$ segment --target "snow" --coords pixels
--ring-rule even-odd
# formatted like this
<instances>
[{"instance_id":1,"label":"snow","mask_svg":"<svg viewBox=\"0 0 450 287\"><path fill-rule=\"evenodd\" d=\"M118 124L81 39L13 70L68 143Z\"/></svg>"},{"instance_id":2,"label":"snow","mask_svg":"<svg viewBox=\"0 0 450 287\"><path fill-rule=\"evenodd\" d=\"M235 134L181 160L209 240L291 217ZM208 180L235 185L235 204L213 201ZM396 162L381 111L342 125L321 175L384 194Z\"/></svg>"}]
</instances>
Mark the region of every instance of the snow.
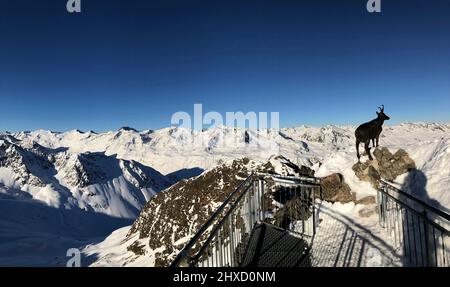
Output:
<instances>
[{"instance_id":1,"label":"snow","mask_svg":"<svg viewBox=\"0 0 450 287\"><path fill-rule=\"evenodd\" d=\"M2 167L0 167L0 186L7 186L11 188L12 189L18 189L21 187L20 186L16 181L14 172L9 169ZM6 194L7 190L4 189L3 190ZM3 189L0 189L1 192L2 190Z\"/></svg>"},{"instance_id":2,"label":"snow","mask_svg":"<svg viewBox=\"0 0 450 287\"><path fill-rule=\"evenodd\" d=\"M58 208L60 207L60 193L59 193L53 189L50 185L46 185L46 186L38 191L33 197L35 199L42 201L48 205L48 206Z\"/></svg>"},{"instance_id":3,"label":"snow","mask_svg":"<svg viewBox=\"0 0 450 287\"><path fill-rule=\"evenodd\" d=\"M300 126L277 131L271 130L250 131L250 144L244 143L244 129L223 127L200 131L178 128L167 128L155 131L137 131L129 129L100 133L73 131L59 133L41 130L0 135L0 142L14 142L14 138L20 140L17 144L23 147L32 146L37 143L46 148L53 149L65 148L59 152L66 157L60 161L56 171L45 171L38 165L32 166L38 178L44 179L45 185L38 187L30 183L21 184L17 173L10 168L0 167L0 210L7 215L0 218L0 265L61 265L66 247L86 246L83 251L89 259L86 265L101 266L153 266L155 250L146 249L146 256L131 258L131 253L125 248L130 245L123 241L130 227L114 230L132 222L128 221L137 217L142 207L159 189L139 186L143 173L141 165L154 168L156 181L161 182L165 180L157 171L167 175L189 169L207 170L225 161L245 157L264 163L274 155L281 154L295 163L305 165L314 169L319 177L337 172L343 174L346 182L359 199L376 193L370 183L360 181L350 167L357 161L354 143L354 126L329 126L322 127ZM364 206L354 204L324 203L320 217L322 221L314 244L321 247L321 254L314 254L317 266L400 266L396 251L392 248L388 237L378 226L377 216L361 217L358 213ZM425 191L417 196L446 211L450 210L450 124L426 123L405 123L394 126L385 126L379 144L394 152L402 147L415 162ZM92 167L93 171L103 170L106 178L82 188L70 183L74 166L78 166L86 153L100 153L109 158L100 157ZM395 179L395 184L411 192L417 188L403 175ZM66 219L73 216L75 234L56 220L62 216ZM94 232L95 222L108 222L102 232ZM349 252L343 261L335 262L337 252ZM29 247L16 257L10 252L23 246ZM24 251L41 246L27 255ZM82 220L86 211L89 216ZM92 218L92 224L85 221ZM283 167L275 166L277 170ZM40 242L55 242L46 244Z\"/></svg>"},{"instance_id":4,"label":"snow","mask_svg":"<svg viewBox=\"0 0 450 287\"><path fill-rule=\"evenodd\" d=\"M108 234L120 227L131 224L131 220L111 217L102 214L77 210L70 210L51 207L40 201L31 199L24 199L18 200L13 196L0 193L0 209L2 213L0 220L0 266L65 266L68 259L66 255L67 250L73 248L79 248L93 242L98 242L104 239L105 234ZM82 262L83 266L88 265L90 262Z\"/></svg>"},{"instance_id":5,"label":"snow","mask_svg":"<svg viewBox=\"0 0 450 287\"><path fill-rule=\"evenodd\" d=\"M127 244L123 241L131 226L127 226L116 230L103 241L97 244L87 245L83 250L83 255L88 258L88 262L95 262L90 266L95 267L120 267L126 265L131 267L134 266L154 266L154 259L151 254L147 254L147 256L141 256L138 260L132 261L131 260L133 253L127 250L127 248L131 243ZM132 240L136 240L138 238L131 238Z\"/></svg>"},{"instance_id":6,"label":"snow","mask_svg":"<svg viewBox=\"0 0 450 287\"><path fill-rule=\"evenodd\" d=\"M360 217L357 212L364 206L351 203L346 204L321 202L318 206L318 216L321 221L317 228L316 235L312 241L312 249L311 254L313 266L324 267L373 267L402 266L400 258L401 251L394 248L388 237L386 232L378 225L378 219L377 215L366 218Z\"/></svg>"}]
</instances>

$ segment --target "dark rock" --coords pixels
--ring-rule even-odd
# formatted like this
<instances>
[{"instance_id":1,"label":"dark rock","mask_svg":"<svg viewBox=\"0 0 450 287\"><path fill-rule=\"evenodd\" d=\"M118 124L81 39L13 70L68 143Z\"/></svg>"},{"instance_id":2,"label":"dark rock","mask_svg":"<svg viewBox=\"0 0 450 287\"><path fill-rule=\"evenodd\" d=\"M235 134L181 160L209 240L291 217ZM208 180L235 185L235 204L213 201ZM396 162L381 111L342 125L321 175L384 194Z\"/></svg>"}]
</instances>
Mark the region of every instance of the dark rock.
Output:
<instances>
[{"instance_id":1,"label":"dark rock","mask_svg":"<svg viewBox=\"0 0 450 287\"><path fill-rule=\"evenodd\" d=\"M322 195L322 199L326 201L332 202L336 202L347 203L355 200L355 193L352 193L350 187L345 183L343 175L338 173L335 173L321 179Z\"/></svg>"},{"instance_id":2,"label":"dark rock","mask_svg":"<svg viewBox=\"0 0 450 287\"><path fill-rule=\"evenodd\" d=\"M377 213L377 209L375 208L366 208L359 210L359 212L358 213L360 217L364 217L366 218L371 216Z\"/></svg>"},{"instance_id":3,"label":"dark rock","mask_svg":"<svg viewBox=\"0 0 450 287\"><path fill-rule=\"evenodd\" d=\"M358 162L352 168L356 175L360 180L370 182L374 188L378 188L380 178L388 181L392 181L399 176L412 170L416 167L415 163L403 149L399 149L394 155L387 148L383 147L384 148L378 148L373 152L375 160L362 163Z\"/></svg>"},{"instance_id":4,"label":"dark rock","mask_svg":"<svg viewBox=\"0 0 450 287\"><path fill-rule=\"evenodd\" d=\"M140 245L138 241L136 241L131 244L131 245L127 247L127 250L132 252L137 255L144 255L146 254L145 245L141 244Z\"/></svg>"},{"instance_id":5,"label":"dark rock","mask_svg":"<svg viewBox=\"0 0 450 287\"><path fill-rule=\"evenodd\" d=\"M390 153L390 151L386 148L383 148L374 150L374 155L378 162L378 170L382 178L391 181L400 175L408 172L416 167L415 163L403 149L399 149L395 154Z\"/></svg>"},{"instance_id":6,"label":"dark rock","mask_svg":"<svg viewBox=\"0 0 450 287\"><path fill-rule=\"evenodd\" d=\"M138 132L138 130L134 129L134 128L126 126L119 128L119 131L129 131Z\"/></svg>"},{"instance_id":7,"label":"dark rock","mask_svg":"<svg viewBox=\"0 0 450 287\"><path fill-rule=\"evenodd\" d=\"M377 188L379 184L379 180L381 179L380 175L376 168L372 165L374 161L368 161L370 162L361 163L359 162L355 164L352 168L356 175L360 180L369 182L376 188Z\"/></svg>"},{"instance_id":8,"label":"dark rock","mask_svg":"<svg viewBox=\"0 0 450 287\"><path fill-rule=\"evenodd\" d=\"M245 133L245 138L244 139L246 144L249 144L250 142L250 136L248 132L246 130Z\"/></svg>"},{"instance_id":9,"label":"dark rock","mask_svg":"<svg viewBox=\"0 0 450 287\"><path fill-rule=\"evenodd\" d=\"M366 197L365 197L356 201L355 200L355 204L367 205L376 204L376 198L373 196L368 196Z\"/></svg>"},{"instance_id":10,"label":"dark rock","mask_svg":"<svg viewBox=\"0 0 450 287\"><path fill-rule=\"evenodd\" d=\"M284 228L288 227L290 222L295 221L308 219L312 214L310 207L313 202L306 202L302 201L300 197L297 196L292 199L286 202L283 207L278 209L275 214L275 220L274 225Z\"/></svg>"}]
</instances>

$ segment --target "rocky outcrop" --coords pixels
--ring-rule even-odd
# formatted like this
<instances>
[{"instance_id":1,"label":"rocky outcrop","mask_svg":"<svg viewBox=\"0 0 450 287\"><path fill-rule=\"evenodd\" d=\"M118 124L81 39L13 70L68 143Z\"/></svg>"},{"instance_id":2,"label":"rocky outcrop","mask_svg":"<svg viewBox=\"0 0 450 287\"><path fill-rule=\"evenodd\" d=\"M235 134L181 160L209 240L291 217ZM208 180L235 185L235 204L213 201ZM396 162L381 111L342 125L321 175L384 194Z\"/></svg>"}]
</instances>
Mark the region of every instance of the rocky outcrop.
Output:
<instances>
[{"instance_id":1,"label":"rocky outcrop","mask_svg":"<svg viewBox=\"0 0 450 287\"><path fill-rule=\"evenodd\" d=\"M367 161L369 162L361 163L359 162L355 164L352 168L358 178L362 181L366 181L371 183L374 188L377 188L379 184L379 179L380 181L381 177L378 171L374 162L372 161Z\"/></svg>"},{"instance_id":2,"label":"rocky outcrop","mask_svg":"<svg viewBox=\"0 0 450 287\"><path fill-rule=\"evenodd\" d=\"M133 252L137 258L142 252L142 248L138 248L139 253L134 252L137 246L145 245L147 249L152 251L155 261L155 266L168 266L190 238L200 229L223 202L228 195L252 172L298 176L302 169L280 155L272 158L266 163L257 162L245 158L226 162L193 178L181 181L154 196L143 208L139 217L134 223L127 236L129 246L128 250ZM275 210L276 206L267 199L267 210ZM305 216L302 212L293 215L297 218ZM295 201L291 201L288 205L299 204Z\"/></svg>"},{"instance_id":3,"label":"rocky outcrop","mask_svg":"<svg viewBox=\"0 0 450 287\"><path fill-rule=\"evenodd\" d=\"M377 211L376 207L367 207L358 211L358 215L365 218L370 217L377 213Z\"/></svg>"},{"instance_id":4,"label":"rocky outcrop","mask_svg":"<svg viewBox=\"0 0 450 287\"><path fill-rule=\"evenodd\" d=\"M291 161L285 157L281 155L271 156L266 166L269 173L280 174L291 176L303 176L314 177L315 171L308 167L303 165L299 166L295 164Z\"/></svg>"},{"instance_id":5,"label":"rocky outcrop","mask_svg":"<svg viewBox=\"0 0 450 287\"><path fill-rule=\"evenodd\" d=\"M107 179L106 173L96 164L97 158L101 158L101 154L59 154L56 159L55 163L59 168L65 180L65 182L71 186L75 186L83 188L93 184L101 182Z\"/></svg>"},{"instance_id":6,"label":"rocky outcrop","mask_svg":"<svg viewBox=\"0 0 450 287\"><path fill-rule=\"evenodd\" d=\"M310 207L313 201L306 202L297 196L285 202L281 207L276 210L274 217L273 224L278 227L287 228L291 222L301 220L305 220L312 216L312 211Z\"/></svg>"},{"instance_id":7,"label":"rocky outcrop","mask_svg":"<svg viewBox=\"0 0 450 287\"><path fill-rule=\"evenodd\" d=\"M355 201L355 204L368 205L376 204L376 200L375 196L367 196L365 197Z\"/></svg>"},{"instance_id":8,"label":"rocky outcrop","mask_svg":"<svg viewBox=\"0 0 450 287\"><path fill-rule=\"evenodd\" d=\"M407 152L400 148L394 155L387 148L383 148L374 150L374 155L377 160L378 164L378 170L382 178L391 181L400 175L406 173L411 170L416 168L414 160L410 158Z\"/></svg>"},{"instance_id":9,"label":"rocky outcrop","mask_svg":"<svg viewBox=\"0 0 450 287\"><path fill-rule=\"evenodd\" d=\"M345 181L343 175L338 173L334 173L321 179L322 194L321 195L323 200L330 202L336 202L347 203L355 200L355 193L351 191L349 185Z\"/></svg>"},{"instance_id":10,"label":"rocky outcrop","mask_svg":"<svg viewBox=\"0 0 450 287\"><path fill-rule=\"evenodd\" d=\"M372 161L368 161L363 163L357 162L352 168L356 175L360 180L370 182L374 188L378 188L380 179L391 181L398 177L398 176L408 172L416 167L415 163L403 149L400 149L393 154L386 148L377 148L373 153L375 159Z\"/></svg>"},{"instance_id":11,"label":"rocky outcrop","mask_svg":"<svg viewBox=\"0 0 450 287\"><path fill-rule=\"evenodd\" d=\"M44 155L40 154L35 154L29 150L26 149L17 144L18 141L0 140L0 167L8 168L13 172L15 176L14 180L21 186L29 185L39 187L44 187L48 182L48 180L39 175L52 168L52 165Z\"/></svg>"},{"instance_id":12,"label":"rocky outcrop","mask_svg":"<svg viewBox=\"0 0 450 287\"><path fill-rule=\"evenodd\" d=\"M193 235L207 220L228 194L232 192L239 183L248 176L250 172L257 164L245 158L241 160L235 160L229 165L223 164L193 179L183 180L179 182L155 196L144 206L139 217L134 223L128 235L130 237L139 232L139 239L146 239L148 248L152 250L162 249L155 254L155 266L168 266L177 252L181 249L182 245L175 243L185 237ZM128 250L132 251L131 246Z\"/></svg>"},{"instance_id":13,"label":"rocky outcrop","mask_svg":"<svg viewBox=\"0 0 450 287\"><path fill-rule=\"evenodd\" d=\"M361 217L369 217L377 213L378 212L377 209L376 200L375 196L367 196L365 197L360 199L354 202L358 205L363 205L363 207L358 211L358 215Z\"/></svg>"}]
</instances>

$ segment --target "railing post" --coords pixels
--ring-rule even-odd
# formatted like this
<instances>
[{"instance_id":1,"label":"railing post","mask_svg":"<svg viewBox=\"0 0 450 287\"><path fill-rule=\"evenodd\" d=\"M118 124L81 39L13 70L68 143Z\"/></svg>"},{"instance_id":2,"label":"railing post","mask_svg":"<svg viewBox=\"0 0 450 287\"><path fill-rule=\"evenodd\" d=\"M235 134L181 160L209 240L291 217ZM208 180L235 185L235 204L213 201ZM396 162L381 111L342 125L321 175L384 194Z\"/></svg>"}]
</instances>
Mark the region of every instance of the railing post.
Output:
<instances>
[{"instance_id":1,"label":"railing post","mask_svg":"<svg viewBox=\"0 0 450 287\"><path fill-rule=\"evenodd\" d=\"M382 210L381 195L382 197L381 193L380 188L381 190L381 183L380 185L377 189L377 201L378 209L379 223L381 227L383 227L382 222Z\"/></svg>"},{"instance_id":2,"label":"railing post","mask_svg":"<svg viewBox=\"0 0 450 287\"><path fill-rule=\"evenodd\" d=\"M430 265L430 261L428 247L429 243L428 236L428 228L426 223L424 219L423 223L424 225L424 232L425 250L426 266L429 267ZM425 217L423 218L427 218L427 214L425 208L422 214Z\"/></svg>"},{"instance_id":3,"label":"railing post","mask_svg":"<svg viewBox=\"0 0 450 287\"><path fill-rule=\"evenodd\" d=\"M379 188L381 188L381 190L379 190L380 198L379 208L380 222L381 227L385 228L386 226L386 214L385 197L384 192L387 192L384 190L384 186Z\"/></svg>"},{"instance_id":4,"label":"railing post","mask_svg":"<svg viewBox=\"0 0 450 287\"><path fill-rule=\"evenodd\" d=\"M315 236L316 232L316 221L315 200L315 196L316 188L313 188L312 191L312 211L313 223L312 230L313 228L312 235Z\"/></svg>"},{"instance_id":5,"label":"railing post","mask_svg":"<svg viewBox=\"0 0 450 287\"><path fill-rule=\"evenodd\" d=\"M264 179L260 178L259 181L260 199L260 206L261 204L260 213L261 211L260 218L261 222L264 222L265 220L265 197L264 192L265 194L264 187Z\"/></svg>"},{"instance_id":6,"label":"railing post","mask_svg":"<svg viewBox=\"0 0 450 287\"><path fill-rule=\"evenodd\" d=\"M230 225L229 223L230 230L230 248L231 250L230 267L235 267L235 248L234 231L234 213L230 214Z\"/></svg>"},{"instance_id":7,"label":"railing post","mask_svg":"<svg viewBox=\"0 0 450 287\"><path fill-rule=\"evenodd\" d=\"M422 214L424 216L425 220L423 220L424 228L425 246L425 247L426 267L432 267L432 261L434 261L431 255L430 248L430 241L429 234L428 223L425 221L429 218L428 217L426 210L425 208Z\"/></svg>"},{"instance_id":8,"label":"railing post","mask_svg":"<svg viewBox=\"0 0 450 287\"><path fill-rule=\"evenodd\" d=\"M252 194L251 196L252 192L251 190L248 194L247 192L248 198L248 229L250 230L252 227ZM254 186L254 185L252 182L251 189L252 191Z\"/></svg>"},{"instance_id":9,"label":"railing post","mask_svg":"<svg viewBox=\"0 0 450 287\"><path fill-rule=\"evenodd\" d=\"M218 252L218 267L223 267L223 251L224 249L222 243L223 245L221 230L219 230L217 238Z\"/></svg>"},{"instance_id":10,"label":"railing post","mask_svg":"<svg viewBox=\"0 0 450 287\"><path fill-rule=\"evenodd\" d=\"M308 189L309 188L300 186L300 200L298 208L299 208L299 213L304 212L300 209L302 209L304 204L306 205L306 213L305 215L301 214L300 213L302 220L302 232L303 234L307 234L306 227L306 223L305 221L309 219L304 217L308 216L307 215L309 207L307 202L307 198L309 197L308 193Z\"/></svg>"}]
</instances>

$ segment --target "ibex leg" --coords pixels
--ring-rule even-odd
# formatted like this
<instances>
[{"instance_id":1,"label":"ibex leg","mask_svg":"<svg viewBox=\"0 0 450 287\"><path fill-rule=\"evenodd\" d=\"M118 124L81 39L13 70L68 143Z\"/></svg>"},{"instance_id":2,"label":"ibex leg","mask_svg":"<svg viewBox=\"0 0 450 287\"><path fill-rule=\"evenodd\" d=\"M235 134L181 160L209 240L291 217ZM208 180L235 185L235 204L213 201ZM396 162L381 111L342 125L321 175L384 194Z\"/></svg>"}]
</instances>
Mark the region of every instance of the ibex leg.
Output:
<instances>
[{"instance_id":1,"label":"ibex leg","mask_svg":"<svg viewBox=\"0 0 450 287\"><path fill-rule=\"evenodd\" d=\"M371 140L365 142L365 149L366 153L369 157L369 160L373 160L372 156L371 155L369 145L370 141Z\"/></svg>"}]
</instances>

